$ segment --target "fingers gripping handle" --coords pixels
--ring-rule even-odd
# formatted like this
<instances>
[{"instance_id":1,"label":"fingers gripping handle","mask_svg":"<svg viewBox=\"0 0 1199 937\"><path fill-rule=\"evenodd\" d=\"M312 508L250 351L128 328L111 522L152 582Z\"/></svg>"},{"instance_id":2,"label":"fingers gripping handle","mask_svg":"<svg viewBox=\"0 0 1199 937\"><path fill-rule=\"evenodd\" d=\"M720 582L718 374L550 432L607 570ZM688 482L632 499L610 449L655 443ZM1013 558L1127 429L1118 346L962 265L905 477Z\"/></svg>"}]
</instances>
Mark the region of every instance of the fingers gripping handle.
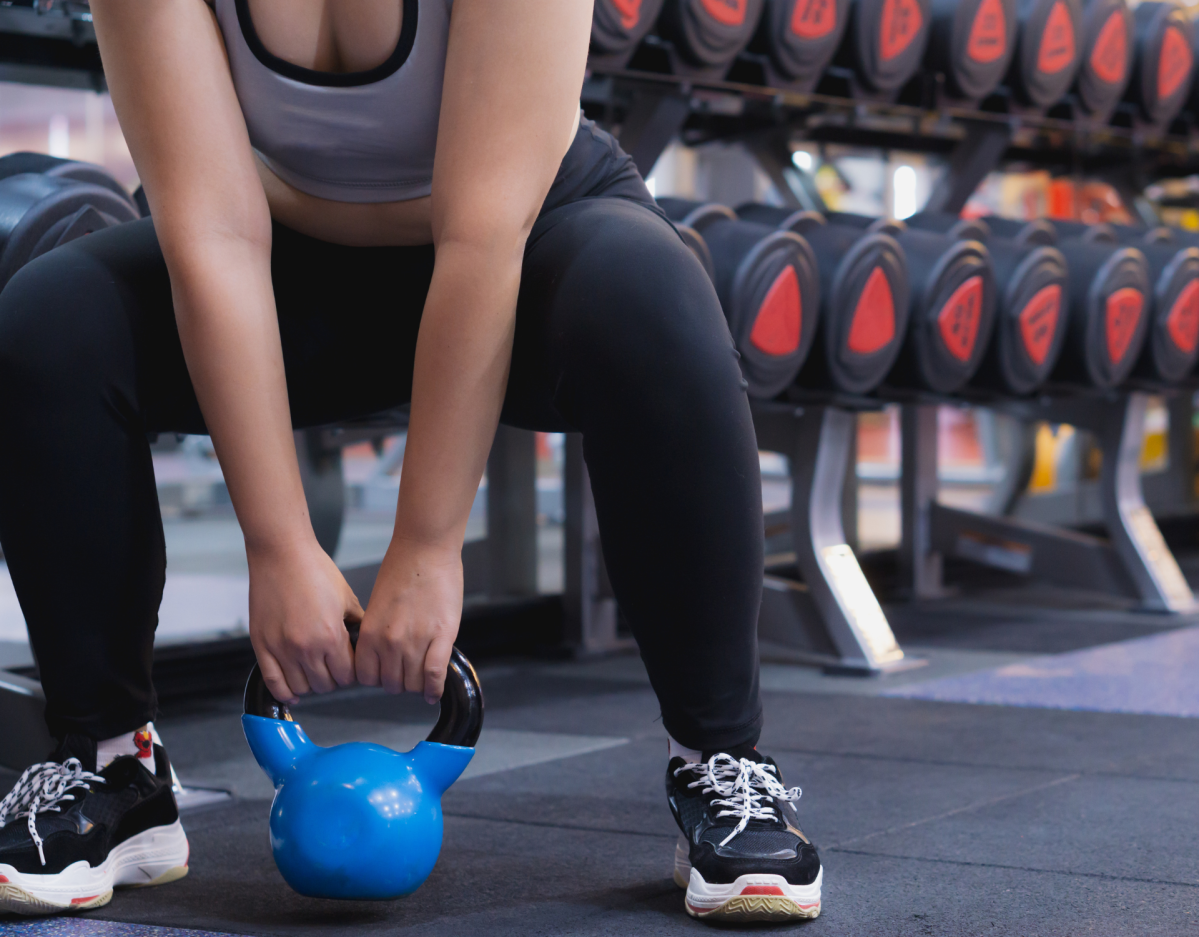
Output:
<instances>
[{"instance_id":1,"label":"fingers gripping handle","mask_svg":"<svg viewBox=\"0 0 1199 937\"><path fill-rule=\"evenodd\" d=\"M476 672L465 656L455 646L450 657L444 693L440 701L439 719L427 738L428 742L464 747L474 747L481 732L484 708L482 693ZM294 719L287 706L275 699L266 685L257 662L249 675L244 696L244 713L250 715L290 722Z\"/></svg>"}]
</instances>

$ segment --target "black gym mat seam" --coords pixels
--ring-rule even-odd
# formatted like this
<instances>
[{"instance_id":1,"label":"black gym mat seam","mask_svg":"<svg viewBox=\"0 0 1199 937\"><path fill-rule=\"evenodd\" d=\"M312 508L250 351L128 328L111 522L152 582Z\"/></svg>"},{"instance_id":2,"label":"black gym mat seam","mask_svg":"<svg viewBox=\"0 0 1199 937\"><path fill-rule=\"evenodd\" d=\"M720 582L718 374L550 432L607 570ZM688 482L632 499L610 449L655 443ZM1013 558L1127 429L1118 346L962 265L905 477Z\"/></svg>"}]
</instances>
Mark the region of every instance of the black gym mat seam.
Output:
<instances>
[{"instance_id":1,"label":"black gym mat seam","mask_svg":"<svg viewBox=\"0 0 1199 937\"><path fill-rule=\"evenodd\" d=\"M1199 889L1199 882L1146 878L1095 872L1075 871L1069 870L941 858L841 848L837 846L825 846L820 850L824 853L836 852L845 854L876 858L896 859L906 861L1037 873L1135 883L1177 886Z\"/></svg>"},{"instance_id":2,"label":"black gym mat seam","mask_svg":"<svg viewBox=\"0 0 1199 937\"><path fill-rule=\"evenodd\" d=\"M901 833L928 824L991 806L1079 780L1083 775L1079 773L1071 773L1031 787L977 801L933 815L855 837L825 847L830 849L841 848L880 836Z\"/></svg>"}]
</instances>

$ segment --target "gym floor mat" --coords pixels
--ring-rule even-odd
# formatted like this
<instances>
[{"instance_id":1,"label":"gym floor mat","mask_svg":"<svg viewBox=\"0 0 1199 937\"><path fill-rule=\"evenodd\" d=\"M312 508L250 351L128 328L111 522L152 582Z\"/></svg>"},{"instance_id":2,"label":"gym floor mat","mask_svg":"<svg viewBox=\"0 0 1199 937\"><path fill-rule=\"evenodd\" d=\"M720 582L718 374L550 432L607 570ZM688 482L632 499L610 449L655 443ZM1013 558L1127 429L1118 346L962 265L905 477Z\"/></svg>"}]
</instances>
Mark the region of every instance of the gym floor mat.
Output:
<instances>
[{"instance_id":1,"label":"gym floor mat","mask_svg":"<svg viewBox=\"0 0 1199 937\"><path fill-rule=\"evenodd\" d=\"M0 928L5 937L233 937L215 932L184 929L76 918L55 918L20 924L8 924Z\"/></svg>"},{"instance_id":2,"label":"gym floor mat","mask_svg":"<svg viewBox=\"0 0 1199 937\"><path fill-rule=\"evenodd\" d=\"M883 695L942 701L1192 717L1199 717L1199 682L1194 677L1199 664L1199 628L1194 627L1067 653L1041 656L974 673L950 676L889 689Z\"/></svg>"}]
</instances>

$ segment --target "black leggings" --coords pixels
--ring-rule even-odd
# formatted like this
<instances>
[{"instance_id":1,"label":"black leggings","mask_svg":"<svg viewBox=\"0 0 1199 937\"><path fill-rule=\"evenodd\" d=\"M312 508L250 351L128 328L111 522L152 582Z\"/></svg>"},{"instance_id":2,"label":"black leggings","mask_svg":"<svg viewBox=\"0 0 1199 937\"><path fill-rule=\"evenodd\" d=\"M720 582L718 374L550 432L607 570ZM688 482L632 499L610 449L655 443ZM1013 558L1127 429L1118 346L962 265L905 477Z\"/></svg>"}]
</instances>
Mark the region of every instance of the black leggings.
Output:
<instances>
[{"instance_id":1,"label":"black leggings","mask_svg":"<svg viewBox=\"0 0 1199 937\"><path fill-rule=\"evenodd\" d=\"M503 423L535 431L581 431L612 587L638 641L668 731L685 746L708 750L756 741L761 723L756 632L763 558L761 496L754 430L735 352L715 294L701 267L666 220L637 199L601 195L568 199L540 216L526 248ZM154 718L157 700L150 678L153 641L164 583L166 555L147 433L205 433L177 335L168 274L150 219L91 235L46 254L20 271L0 296L0 535L40 669L51 731L109 738ZM432 247L348 249L275 227L272 267L293 424L299 428L365 416L409 401L417 331L434 264Z\"/></svg>"}]
</instances>

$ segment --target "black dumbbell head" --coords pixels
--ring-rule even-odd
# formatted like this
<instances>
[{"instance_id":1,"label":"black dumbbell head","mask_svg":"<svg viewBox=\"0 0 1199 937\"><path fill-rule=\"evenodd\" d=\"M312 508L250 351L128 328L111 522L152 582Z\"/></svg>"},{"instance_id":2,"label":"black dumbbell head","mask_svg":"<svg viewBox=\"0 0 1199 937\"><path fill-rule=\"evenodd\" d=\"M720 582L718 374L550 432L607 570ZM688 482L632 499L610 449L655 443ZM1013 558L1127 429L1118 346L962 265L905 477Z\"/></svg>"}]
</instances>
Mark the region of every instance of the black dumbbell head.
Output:
<instances>
[{"instance_id":1,"label":"black dumbbell head","mask_svg":"<svg viewBox=\"0 0 1199 937\"><path fill-rule=\"evenodd\" d=\"M948 93L958 98L978 100L986 96L999 84L1006 72L1016 44L1016 0L932 0L930 33L926 61L931 68L944 74Z\"/></svg>"},{"instance_id":2,"label":"black dumbbell head","mask_svg":"<svg viewBox=\"0 0 1199 937\"><path fill-rule=\"evenodd\" d=\"M1030 221L1022 221L994 216L986 216L985 221L992 235L1011 240L1022 246L1055 245L1058 240L1058 234L1052 223L1043 218Z\"/></svg>"},{"instance_id":3,"label":"black dumbbell head","mask_svg":"<svg viewBox=\"0 0 1199 937\"><path fill-rule=\"evenodd\" d=\"M776 80L781 84L809 91L817 82L830 62L842 40L849 17L849 0L765 0L765 6L753 48L765 51Z\"/></svg>"},{"instance_id":4,"label":"black dumbbell head","mask_svg":"<svg viewBox=\"0 0 1199 937\"><path fill-rule=\"evenodd\" d=\"M976 240L985 242L991 237L991 230L986 221L980 218L966 219L949 213L931 212L922 212L905 219L904 222L908 227L942 233L959 240Z\"/></svg>"},{"instance_id":5,"label":"black dumbbell head","mask_svg":"<svg viewBox=\"0 0 1199 937\"><path fill-rule=\"evenodd\" d=\"M663 0L595 0L591 36L591 50L593 55L612 57L630 55L653 26L662 8Z\"/></svg>"},{"instance_id":6,"label":"black dumbbell head","mask_svg":"<svg viewBox=\"0 0 1199 937\"><path fill-rule=\"evenodd\" d=\"M1134 52L1134 35L1132 14L1125 0L1088 0L1084 8L1082 26L1082 54L1075 84L1075 90L1082 108L1088 113L1100 119L1106 119L1115 109L1123 95L1131 76Z\"/></svg>"},{"instance_id":7,"label":"black dumbbell head","mask_svg":"<svg viewBox=\"0 0 1199 937\"><path fill-rule=\"evenodd\" d=\"M911 297L911 312L904 349L888 382L943 393L952 393L966 384L978 369L990 339L995 309L995 281L986 247L979 241L953 239L946 234L912 228L900 233L897 238L907 260Z\"/></svg>"},{"instance_id":8,"label":"black dumbbell head","mask_svg":"<svg viewBox=\"0 0 1199 937\"><path fill-rule=\"evenodd\" d=\"M1152 313L1147 336L1135 373L1147 379L1170 384L1180 382L1193 370L1199 350L1199 248L1151 244L1140 247L1148 262L1152 286Z\"/></svg>"},{"instance_id":9,"label":"black dumbbell head","mask_svg":"<svg viewBox=\"0 0 1199 937\"><path fill-rule=\"evenodd\" d=\"M753 36L762 12L763 0L666 0L658 24L658 33L673 43L674 49L684 64L704 70L726 71L738 53L746 47Z\"/></svg>"},{"instance_id":10,"label":"black dumbbell head","mask_svg":"<svg viewBox=\"0 0 1199 937\"><path fill-rule=\"evenodd\" d=\"M708 278L715 287L716 277L713 259L706 242L700 234L692 227L680 223L675 226L681 238L698 260Z\"/></svg>"},{"instance_id":11,"label":"black dumbbell head","mask_svg":"<svg viewBox=\"0 0 1199 937\"><path fill-rule=\"evenodd\" d=\"M1192 25L1190 16L1182 5L1171 0L1149 0L1138 5L1133 13L1135 34L1135 58L1126 97L1135 104L1143 120L1159 126L1167 124L1178 114L1190 94L1194 61Z\"/></svg>"},{"instance_id":12,"label":"black dumbbell head","mask_svg":"<svg viewBox=\"0 0 1199 937\"><path fill-rule=\"evenodd\" d=\"M1007 394L1024 395L1034 391L1048 378L1058 360L1068 328L1067 311L1069 276L1064 256L1056 248L1047 246L1023 247L1005 239L993 238L987 244L998 289L996 320L992 340L973 384Z\"/></svg>"},{"instance_id":13,"label":"black dumbbell head","mask_svg":"<svg viewBox=\"0 0 1199 937\"><path fill-rule=\"evenodd\" d=\"M1081 0L1020 0L1017 46L1008 74L1008 83L1020 102L1037 108L1047 108L1062 99L1074 81L1081 56Z\"/></svg>"},{"instance_id":14,"label":"black dumbbell head","mask_svg":"<svg viewBox=\"0 0 1199 937\"><path fill-rule=\"evenodd\" d=\"M860 82L869 89L880 92L895 92L910 79L919 68L925 52L930 24L930 0L851 0L851 10L846 35L837 56L838 61L852 68Z\"/></svg>"},{"instance_id":15,"label":"black dumbbell head","mask_svg":"<svg viewBox=\"0 0 1199 937\"><path fill-rule=\"evenodd\" d=\"M1069 330L1054 378L1105 389L1117 386L1127 379L1140 355L1147 330L1151 302L1149 272L1144 254L1138 248L1090 243L1070 238L1059 245L1070 271L1069 308Z\"/></svg>"}]
</instances>

